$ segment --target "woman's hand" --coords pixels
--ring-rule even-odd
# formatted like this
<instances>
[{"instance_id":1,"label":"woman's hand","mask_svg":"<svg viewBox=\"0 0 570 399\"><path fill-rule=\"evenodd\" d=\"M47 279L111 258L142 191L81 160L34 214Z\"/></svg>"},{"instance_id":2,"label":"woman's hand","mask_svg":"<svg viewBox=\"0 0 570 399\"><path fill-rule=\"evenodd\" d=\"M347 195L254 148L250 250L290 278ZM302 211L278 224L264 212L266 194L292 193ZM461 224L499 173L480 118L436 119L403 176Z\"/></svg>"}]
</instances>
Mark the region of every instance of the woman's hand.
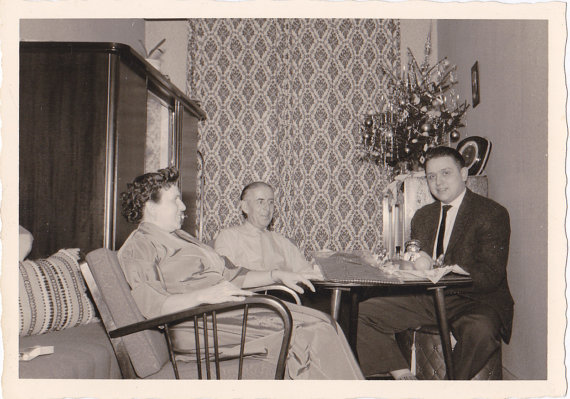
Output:
<instances>
[{"instance_id":1,"label":"woman's hand","mask_svg":"<svg viewBox=\"0 0 570 399\"><path fill-rule=\"evenodd\" d=\"M309 279L298 273L289 272L280 270L271 270L270 274L272 278L275 283L282 284L292 289L298 293L303 294L305 290L299 285L302 284L309 288L313 292L315 292L315 289Z\"/></svg>"},{"instance_id":2,"label":"woman's hand","mask_svg":"<svg viewBox=\"0 0 570 399\"><path fill-rule=\"evenodd\" d=\"M216 304L226 302L238 302L243 301L246 297L254 294L250 291L240 289L230 282L225 280L215 285L197 291L197 299L200 304Z\"/></svg>"}]
</instances>

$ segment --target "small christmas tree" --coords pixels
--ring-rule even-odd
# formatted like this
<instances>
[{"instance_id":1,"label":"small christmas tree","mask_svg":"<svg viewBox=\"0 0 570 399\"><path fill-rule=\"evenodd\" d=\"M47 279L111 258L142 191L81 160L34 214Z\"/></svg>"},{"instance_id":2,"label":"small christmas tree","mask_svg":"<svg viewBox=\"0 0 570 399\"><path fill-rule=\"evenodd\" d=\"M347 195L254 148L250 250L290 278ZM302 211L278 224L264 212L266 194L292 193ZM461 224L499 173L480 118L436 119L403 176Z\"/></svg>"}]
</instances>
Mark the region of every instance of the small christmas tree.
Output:
<instances>
[{"instance_id":1,"label":"small christmas tree","mask_svg":"<svg viewBox=\"0 0 570 399\"><path fill-rule=\"evenodd\" d=\"M466 102L458 104L459 97L452 88L458 83L455 76L456 66L451 64L445 57L432 66L428 63L431 52L431 37L429 33L425 46L425 59L419 66L412 52L408 47L408 65L396 74L386 68L382 69L389 79L390 94L383 105L380 113L366 115L360 129L361 143L364 158L385 166L394 167L401 163L412 164L424 164L426 151L430 148L442 145L449 145L450 141L456 141L460 138L457 129L464 126L462 119L469 106Z\"/></svg>"}]
</instances>

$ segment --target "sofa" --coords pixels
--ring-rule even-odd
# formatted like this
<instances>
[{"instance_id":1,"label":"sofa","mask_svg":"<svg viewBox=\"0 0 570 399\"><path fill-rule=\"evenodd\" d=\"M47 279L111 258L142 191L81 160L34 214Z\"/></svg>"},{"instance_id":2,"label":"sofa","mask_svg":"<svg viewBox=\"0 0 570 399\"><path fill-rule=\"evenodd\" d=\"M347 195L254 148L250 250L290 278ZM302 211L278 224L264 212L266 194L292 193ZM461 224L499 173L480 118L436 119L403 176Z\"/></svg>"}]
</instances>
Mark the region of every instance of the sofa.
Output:
<instances>
[{"instance_id":1,"label":"sofa","mask_svg":"<svg viewBox=\"0 0 570 399\"><path fill-rule=\"evenodd\" d=\"M79 254L77 250L63 249L47 258L41 259L19 261L19 311L20 315L19 338L19 350L21 354L36 346L53 347L53 353L40 355L30 360L19 360L19 378L64 379L109 379L122 378L114 351L103 325L97 316L96 311L79 270Z\"/></svg>"}]
</instances>

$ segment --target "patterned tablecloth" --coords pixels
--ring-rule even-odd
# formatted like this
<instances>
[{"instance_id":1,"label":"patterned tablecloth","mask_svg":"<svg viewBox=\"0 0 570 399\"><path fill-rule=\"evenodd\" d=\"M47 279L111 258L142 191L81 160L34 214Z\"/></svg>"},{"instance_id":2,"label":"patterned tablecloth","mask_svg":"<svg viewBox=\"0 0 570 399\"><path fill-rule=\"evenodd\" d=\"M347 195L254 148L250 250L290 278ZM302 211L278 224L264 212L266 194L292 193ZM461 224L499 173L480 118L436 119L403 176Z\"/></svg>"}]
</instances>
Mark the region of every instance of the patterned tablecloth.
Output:
<instances>
[{"instance_id":1,"label":"patterned tablecloth","mask_svg":"<svg viewBox=\"0 0 570 399\"><path fill-rule=\"evenodd\" d=\"M396 266L389 262L381 262L372 254L364 252L331 252L317 252L313 253L315 261L321 268L325 279L325 281L339 283L384 284L402 284L408 281L416 281L427 280L436 283L444 276L452 272L463 275L468 276L469 274L457 265L454 265L428 270L419 271L415 270L399 270Z\"/></svg>"}]
</instances>

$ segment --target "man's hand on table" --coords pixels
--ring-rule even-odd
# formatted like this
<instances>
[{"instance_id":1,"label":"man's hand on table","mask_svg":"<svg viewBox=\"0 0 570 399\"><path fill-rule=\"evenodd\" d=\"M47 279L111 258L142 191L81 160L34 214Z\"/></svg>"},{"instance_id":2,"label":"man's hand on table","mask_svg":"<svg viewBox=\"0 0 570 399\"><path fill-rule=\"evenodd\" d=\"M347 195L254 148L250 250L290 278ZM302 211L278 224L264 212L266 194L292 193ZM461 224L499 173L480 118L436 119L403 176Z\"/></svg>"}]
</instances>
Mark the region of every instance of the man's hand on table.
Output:
<instances>
[{"instance_id":1,"label":"man's hand on table","mask_svg":"<svg viewBox=\"0 0 570 399\"><path fill-rule=\"evenodd\" d=\"M303 285L310 289L312 292L316 292L314 287L308 278L301 274L279 270L274 270L270 272L273 279L276 283L282 284L292 289L298 293L303 295L304 291L301 285Z\"/></svg>"}]
</instances>

